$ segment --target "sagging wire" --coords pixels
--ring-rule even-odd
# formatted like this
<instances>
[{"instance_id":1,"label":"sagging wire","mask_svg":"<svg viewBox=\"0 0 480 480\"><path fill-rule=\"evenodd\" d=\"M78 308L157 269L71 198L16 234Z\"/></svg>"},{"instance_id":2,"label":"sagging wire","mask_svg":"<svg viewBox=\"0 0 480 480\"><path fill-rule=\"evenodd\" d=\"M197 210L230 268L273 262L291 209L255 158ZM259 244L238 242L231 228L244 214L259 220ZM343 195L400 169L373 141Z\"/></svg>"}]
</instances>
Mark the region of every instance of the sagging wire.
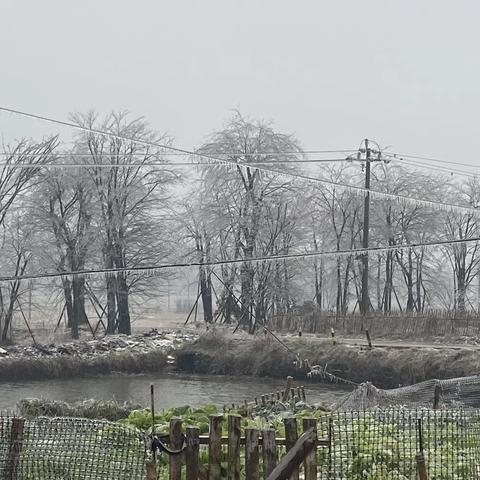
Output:
<instances>
[{"instance_id":1,"label":"sagging wire","mask_svg":"<svg viewBox=\"0 0 480 480\"><path fill-rule=\"evenodd\" d=\"M159 433L150 435L150 449L154 454L158 451L162 451L170 456L174 456L182 454L185 450L187 446L186 441L186 437L182 432L182 447L179 449L172 449L167 446L160 438L169 438L169 434L161 434Z\"/></svg>"},{"instance_id":2,"label":"sagging wire","mask_svg":"<svg viewBox=\"0 0 480 480\"><path fill-rule=\"evenodd\" d=\"M291 348L283 341L270 329L266 326L264 320L260 326L288 351L296 357L292 364L298 369L302 371L305 367L309 370L307 373L307 378L311 378L314 376L318 376L325 380L328 380L332 383L341 383L352 386L358 386L359 384L331 373L327 371L328 363L323 367L319 365L315 365L311 366L308 359L301 359L300 354Z\"/></svg>"},{"instance_id":3,"label":"sagging wire","mask_svg":"<svg viewBox=\"0 0 480 480\"><path fill-rule=\"evenodd\" d=\"M146 140L137 139L114 133L98 129L86 127L81 125L34 114L0 106L0 110L11 114L23 116L42 121L61 125L82 131L121 140L125 140L149 147L162 148L169 151L201 158L212 163L212 166L226 166L238 168L254 168L260 172L267 174L274 174L280 177L288 177L291 179L300 179L305 181L310 184L318 184L336 187L350 193L363 196L368 192L372 198L386 199L390 199L394 201L410 203L419 206L440 210L444 210L461 214L471 213L475 215L480 215L480 211L472 208L448 204L442 202L425 200L402 195L391 194L358 186L350 185L314 177L304 174L280 171L271 168L259 167L251 162L243 162L241 163L236 160L219 158L210 154L176 147Z\"/></svg>"}]
</instances>

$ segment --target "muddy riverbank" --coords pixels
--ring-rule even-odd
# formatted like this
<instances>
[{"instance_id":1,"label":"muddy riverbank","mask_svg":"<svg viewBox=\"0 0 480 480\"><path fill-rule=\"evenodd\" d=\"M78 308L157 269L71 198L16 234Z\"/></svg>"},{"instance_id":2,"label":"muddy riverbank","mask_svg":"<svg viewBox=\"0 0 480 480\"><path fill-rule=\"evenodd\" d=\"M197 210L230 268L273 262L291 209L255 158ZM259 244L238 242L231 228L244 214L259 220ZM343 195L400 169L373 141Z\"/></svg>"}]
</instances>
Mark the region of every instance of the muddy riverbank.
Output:
<instances>
[{"instance_id":1,"label":"muddy riverbank","mask_svg":"<svg viewBox=\"0 0 480 480\"><path fill-rule=\"evenodd\" d=\"M132 373L158 372L165 369L169 362L169 357L175 350L185 343L193 341L195 337L189 333L152 331L141 335L129 336L117 335L93 340L44 345L37 344L25 346L8 346L0 348L0 381L34 380L58 378L83 377L102 375L116 372Z\"/></svg>"},{"instance_id":2,"label":"muddy riverbank","mask_svg":"<svg viewBox=\"0 0 480 480\"><path fill-rule=\"evenodd\" d=\"M212 374L261 376L285 378L288 374L298 379L306 377L308 369L304 368L299 369L295 364L296 352L301 360L308 359L310 365L319 365L326 368L329 372L356 383L370 381L380 388L393 388L402 385L408 385L432 378L451 378L475 374L480 371L480 357L479 352L470 347L441 349L428 347L396 348L374 348L370 350L364 347L339 344L333 346L331 341L314 337L280 337L287 347L278 343L275 339L262 336L254 338L243 336L235 336L218 332L204 335L194 342L180 347L176 352L176 368L181 372Z\"/></svg>"}]
</instances>

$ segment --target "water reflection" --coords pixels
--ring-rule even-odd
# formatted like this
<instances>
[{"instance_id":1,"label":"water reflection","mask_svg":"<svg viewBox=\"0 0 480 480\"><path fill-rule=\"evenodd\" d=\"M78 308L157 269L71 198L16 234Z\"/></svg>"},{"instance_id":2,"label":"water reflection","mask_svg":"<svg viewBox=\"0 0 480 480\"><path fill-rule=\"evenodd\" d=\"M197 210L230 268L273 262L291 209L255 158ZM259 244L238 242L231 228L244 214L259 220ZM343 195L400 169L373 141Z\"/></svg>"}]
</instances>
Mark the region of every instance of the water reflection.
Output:
<instances>
[{"instance_id":1,"label":"water reflection","mask_svg":"<svg viewBox=\"0 0 480 480\"><path fill-rule=\"evenodd\" d=\"M149 384L154 383L156 391L156 409L188 404L196 406L211 402L220 405L243 402L257 396L284 388L284 382L280 379L271 379L248 377L234 377L174 374L157 374L155 375L115 375L93 378L67 379L44 381L0 384L0 410L13 409L17 402L24 398L43 398L71 402L88 398L104 399L115 399L122 402L128 400L145 405L149 405ZM346 393L345 388L336 385L312 384L306 387L308 402L322 402L331 403Z\"/></svg>"}]
</instances>

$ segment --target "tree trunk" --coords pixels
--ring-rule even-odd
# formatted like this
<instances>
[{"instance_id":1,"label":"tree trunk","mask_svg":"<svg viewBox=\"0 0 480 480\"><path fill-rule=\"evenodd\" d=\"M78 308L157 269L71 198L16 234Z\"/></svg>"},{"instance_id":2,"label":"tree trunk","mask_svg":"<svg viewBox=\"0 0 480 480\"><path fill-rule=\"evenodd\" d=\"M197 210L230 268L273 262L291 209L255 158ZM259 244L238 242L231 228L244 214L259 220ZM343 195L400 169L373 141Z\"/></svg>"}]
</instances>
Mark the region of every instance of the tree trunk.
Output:
<instances>
[{"instance_id":1,"label":"tree trunk","mask_svg":"<svg viewBox=\"0 0 480 480\"><path fill-rule=\"evenodd\" d=\"M11 283L10 296L8 308L5 316L2 334L1 339L3 343L7 340L9 329L11 333L11 326L13 317L14 307L16 301L18 297L18 293L20 285L20 281L15 281Z\"/></svg>"},{"instance_id":2,"label":"tree trunk","mask_svg":"<svg viewBox=\"0 0 480 480\"><path fill-rule=\"evenodd\" d=\"M117 297L116 297L118 308L118 332L122 334L131 335L131 324L129 312L129 307L128 288L126 280L126 275L120 272L117 276Z\"/></svg>"},{"instance_id":3,"label":"tree trunk","mask_svg":"<svg viewBox=\"0 0 480 480\"><path fill-rule=\"evenodd\" d=\"M464 315L466 311L466 303L465 299L466 295L466 290L465 273L462 269L457 272L457 283L456 296L456 300L457 314Z\"/></svg>"},{"instance_id":4,"label":"tree trunk","mask_svg":"<svg viewBox=\"0 0 480 480\"><path fill-rule=\"evenodd\" d=\"M212 323L213 321L212 291L211 276L206 272L204 267L200 267L199 271L200 279L200 289L202 301L203 308L204 320L207 323Z\"/></svg>"},{"instance_id":5,"label":"tree trunk","mask_svg":"<svg viewBox=\"0 0 480 480\"><path fill-rule=\"evenodd\" d=\"M250 261L245 261L242 265L240 274L241 278L241 313L240 322L244 325L249 325L249 331L251 334L252 328L251 322L253 303L253 287L254 273L252 265ZM252 252L248 252L248 258L252 257Z\"/></svg>"},{"instance_id":6,"label":"tree trunk","mask_svg":"<svg viewBox=\"0 0 480 480\"><path fill-rule=\"evenodd\" d=\"M74 278L72 282L73 313L71 325L71 335L73 339L77 339L79 336L79 325L83 320L83 316L84 306L82 303L82 299L84 299L83 290L83 279L78 278Z\"/></svg>"},{"instance_id":7,"label":"tree trunk","mask_svg":"<svg viewBox=\"0 0 480 480\"><path fill-rule=\"evenodd\" d=\"M106 274L107 309L107 329L106 334L114 334L116 330L116 285L115 278L113 274ZM113 260L111 251L108 249L105 256L105 265L107 269L113 268Z\"/></svg>"},{"instance_id":8,"label":"tree trunk","mask_svg":"<svg viewBox=\"0 0 480 480\"><path fill-rule=\"evenodd\" d=\"M386 256L385 269L385 280L384 293L383 306L384 314L389 315L391 312L392 302L393 280L393 253L390 251L388 251Z\"/></svg>"},{"instance_id":9,"label":"tree trunk","mask_svg":"<svg viewBox=\"0 0 480 480\"><path fill-rule=\"evenodd\" d=\"M342 290L341 269L341 262L340 258L337 258L337 267L336 271L337 281L336 305L336 313L337 317L341 314L342 300Z\"/></svg>"},{"instance_id":10,"label":"tree trunk","mask_svg":"<svg viewBox=\"0 0 480 480\"><path fill-rule=\"evenodd\" d=\"M72 287L71 282L67 277L63 281L63 286L65 302L65 309L67 316L67 327L71 329L74 321L73 303L72 298Z\"/></svg>"},{"instance_id":11,"label":"tree trunk","mask_svg":"<svg viewBox=\"0 0 480 480\"><path fill-rule=\"evenodd\" d=\"M381 282L381 255L377 255L377 276L376 283L377 303L377 311L381 311L382 307L382 298L380 282Z\"/></svg>"}]
</instances>

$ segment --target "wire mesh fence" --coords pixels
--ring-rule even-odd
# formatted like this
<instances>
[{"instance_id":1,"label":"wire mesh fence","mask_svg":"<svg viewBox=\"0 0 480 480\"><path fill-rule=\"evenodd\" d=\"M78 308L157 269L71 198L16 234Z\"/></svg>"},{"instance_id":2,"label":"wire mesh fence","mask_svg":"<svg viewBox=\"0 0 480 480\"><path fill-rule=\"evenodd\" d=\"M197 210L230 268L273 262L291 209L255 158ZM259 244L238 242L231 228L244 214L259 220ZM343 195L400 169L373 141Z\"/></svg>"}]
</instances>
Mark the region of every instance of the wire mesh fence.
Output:
<instances>
[{"instance_id":1,"label":"wire mesh fence","mask_svg":"<svg viewBox=\"0 0 480 480\"><path fill-rule=\"evenodd\" d=\"M463 480L480 479L480 412L476 410L443 410L395 408L384 410L336 412L325 413L315 418L296 418L280 416L265 423L262 428L250 427L245 429L239 416L212 416L209 436L198 437L198 429L187 428L179 419L172 419L176 426L170 430L177 433L178 438L165 437L167 443L173 448L185 432L187 449L183 455L167 458L164 453L157 457L157 471L159 479L175 478L219 480L223 478L258 478L267 475L295 444L293 440L312 427L317 431L316 455L305 459L298 475L306 480L322 479L339 480L404 480L417 479L419 453L424 459L429 480ZM26 420L4 415L0 420L0 478L7 480L128 480L145 479L149 445L147 436L135 429L109 422L67 418Z\"/></svg>"},{"instance_id":2,"label":"wire mesh fence","mask_svg":"<svg viewBox=\"0 0 480 480\"><path fill-rule=\"evenodd\" d=\"M429 480L480 479L480 416L478 411L442 410L425 410L389 409L385 410L338 412L331 414L331 442L330 461L319 465L319 478L347 479L392 480L417 479L417 455L422 451L425 459ZM328 432L327 421L319 421L319 432Z\"/></svg>"},{"instance_id":3,"label":"wire mesh fence","mask_svg":"<svg viewBox=\"0 0 480 480\"><path fill-rule=\"evenodd\" d=\"M9 416L0 416L0 478L4 480L58 480L62 479L77 480L140 480L145 478L145 464L147 452L146 438L138 431L111 422L69 418L39 418L31 420Z\"/></svg>"},{"instance_id":4,"label":"wire mesh fence","mask_svg":"<svg viewBox=\"0 0 480 480\"><path fill-rule=\"evenodd\" d=\"M378 338L409 338L413 340L441 337L447 337L451 339L457 337L476 337L480 330L480 316L475 312L457 316L452 312L447 312L439 310L432 310L419 314L408 312L399 312L386 315L371 315L367 319L358 314L339 316L335 312L321 311L316 310L314 305L306 305L313 310L306 309L297 313L269 317L268 325L276 331L289 332L297 332L301 330L305 333L311 333L329 335L332 328L340 335L364 336L365 329L367 329Z\"/></svg>"},{"instance_id":5,"label":"wire mesh fence","mask_svg":"<svg viewBox=\"0 0 480 480\"><path fill-rule=\"evenodd\" d=\"M334 407L339 410L365 410L379 407L383 408L399 406L415 408L423 407L438 408L480 408L480 375L439 380L435 379L428 380L411 385L392 389L379 389L369 382L360 385L337 402Z\"/></svg>"}]
</instances>

